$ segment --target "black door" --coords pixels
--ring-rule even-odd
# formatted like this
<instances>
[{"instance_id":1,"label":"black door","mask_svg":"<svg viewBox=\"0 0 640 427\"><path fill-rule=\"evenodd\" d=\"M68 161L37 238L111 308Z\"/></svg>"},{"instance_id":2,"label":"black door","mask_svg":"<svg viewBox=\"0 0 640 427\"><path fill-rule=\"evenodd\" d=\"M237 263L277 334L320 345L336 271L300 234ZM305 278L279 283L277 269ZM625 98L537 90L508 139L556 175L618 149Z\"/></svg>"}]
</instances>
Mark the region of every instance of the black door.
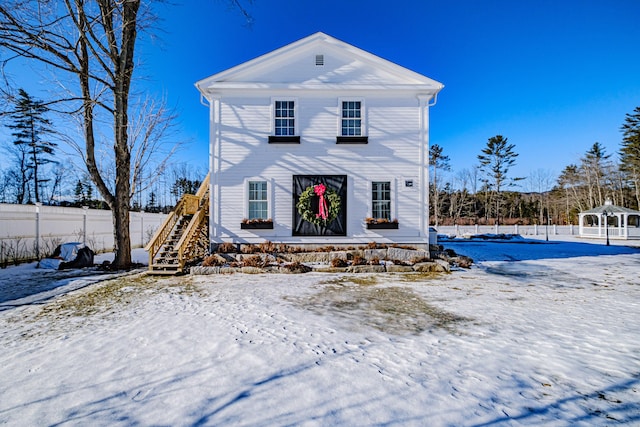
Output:
<instances>
[{"instance_id":1,"label":"black door","mask_svg":"<svg viewBox=\"0 0 640 427\"><path fill-rule=\"evenodd\" d=\"M293 216L294 220L293 231L294 236L346 236L347 175L294 175L293 180ZM317 195L323 185L325 190L322 196L324 200L324 210L321 206L321 196Z\"/></svg>"}]
</instances>

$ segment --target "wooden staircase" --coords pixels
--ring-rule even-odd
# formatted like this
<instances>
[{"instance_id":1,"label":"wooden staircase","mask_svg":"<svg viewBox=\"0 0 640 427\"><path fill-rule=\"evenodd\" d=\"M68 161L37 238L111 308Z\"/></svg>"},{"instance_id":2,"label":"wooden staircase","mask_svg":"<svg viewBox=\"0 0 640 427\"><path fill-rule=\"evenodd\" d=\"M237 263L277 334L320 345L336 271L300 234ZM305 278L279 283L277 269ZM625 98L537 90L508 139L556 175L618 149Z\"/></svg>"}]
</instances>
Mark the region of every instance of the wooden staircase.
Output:
<instances>
[{"instance_id":1,"label":"wooden staircase","mask_svg":"<svg viewBox=\"0 0 640 427\"><path fill-rule=\"evenodd\" d=\"M208 231L209 209L209 175L207 175L196 194L185 194L181 199L145 248L149 255L149 274L172 275L183 273L188 264L204 257L208 250L209 242Z\"/></svg>"}]
</instances>

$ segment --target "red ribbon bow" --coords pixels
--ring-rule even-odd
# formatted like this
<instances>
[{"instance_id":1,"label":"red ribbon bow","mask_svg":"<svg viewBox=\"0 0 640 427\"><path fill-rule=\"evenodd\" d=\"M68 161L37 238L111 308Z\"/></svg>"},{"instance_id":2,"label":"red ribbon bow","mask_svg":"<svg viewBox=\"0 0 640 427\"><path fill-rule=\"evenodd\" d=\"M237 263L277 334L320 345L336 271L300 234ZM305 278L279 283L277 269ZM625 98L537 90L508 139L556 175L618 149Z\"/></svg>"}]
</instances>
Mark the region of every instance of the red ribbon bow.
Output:
<instances>
[{"instance_id":1,"label":"red ribbon bow","mask_svg":"<svg viewBox=\"0 0 640 427\"><path fill-rule=\"evenodd\" d=\"M314 186L314 191L317 196L319 196L319 211L317 215L316 213L316 218L321 218L326 221L328 218L328 211L327 202L324 196L327 187L323 184L318 184Z\"/></svg>"}]
</instances>

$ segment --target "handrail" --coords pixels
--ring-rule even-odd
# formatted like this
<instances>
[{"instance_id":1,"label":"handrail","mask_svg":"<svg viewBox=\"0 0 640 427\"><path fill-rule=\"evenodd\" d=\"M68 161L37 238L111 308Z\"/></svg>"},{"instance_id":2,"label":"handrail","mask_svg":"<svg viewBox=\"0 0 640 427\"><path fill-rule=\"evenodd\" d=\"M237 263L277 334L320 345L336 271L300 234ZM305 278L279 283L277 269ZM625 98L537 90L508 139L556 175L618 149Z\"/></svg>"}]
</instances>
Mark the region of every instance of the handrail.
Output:
<instances>
[{"instance_id":1,"label":"handrail","mask_svg":"<svg viewBox=\"0 0 640 427\"><path fill-rule=\"evenodd\" d=\"M177 244L174 246L178 251L178 260L179 268L182 269L187 261L185 257L190 255L186 253L186 248L196 233L200 231L208 216L209 186L209 173L200 185L196 195L188 194L184 194L171 212L146 246L145 250L149 252L149 268L152 269L154 259L174 228L179 219L186 215L193 215Z\"/></svg>"},{"instance_id":2,"label":"handrail","mask_svg":"<svg viewBox=\"0 0 640 427\"><path fill-rule=\"evenodd\" d=\"M196 194L199 198L204 198L209 189L210 177L210 173L208 173L205 178L202 182Z\"/></svg>"},{"instance_id":3,"label":"handrail","mask_svg":"<svg viewBox=\"0 0 640 427\"><path fill-rule=\"evenodd\" d=\"M188 255L186 251L188 247L188 243L192 242L195 235L199 232L207 217L205 210L199 210L194 216L191 220L188 226L185 230L182 236L177 244L178 252L178 261L181 270L183 268L186 262L186 255Z\"/></svg>"},{"instance_id":4,"label":"handrail","mask_svg":"<svg viewBox=\"0 0 640 427\"><path fill-rule=\"evenodd\" d=\"M172 211L168 215L163 223L146 246L145 245L145 250L149 252L149 269L153 264L153 260L173 229L179 218L182 214L184 202L184 195Z\"/></svg>"}]
</instances>

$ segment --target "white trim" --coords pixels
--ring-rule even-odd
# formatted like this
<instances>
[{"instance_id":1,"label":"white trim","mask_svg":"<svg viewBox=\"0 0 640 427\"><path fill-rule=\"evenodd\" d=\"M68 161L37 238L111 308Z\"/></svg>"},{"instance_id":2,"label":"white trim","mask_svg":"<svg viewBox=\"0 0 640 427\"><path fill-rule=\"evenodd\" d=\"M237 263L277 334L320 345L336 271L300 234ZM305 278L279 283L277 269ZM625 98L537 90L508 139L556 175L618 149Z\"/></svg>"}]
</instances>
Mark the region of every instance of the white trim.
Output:
<instances>
[{"instance_id":1,"label":"white trim","mask_svg":"<svg viewBox=\"0 0 640 427\"><path fill-rule=\"evenodd\" d=\"M429 145L429 129L428 102L430 99L429 95L422 94L417 96L419 103L418 114L419 112L419 132L420 136L419 147L419 184L420 188L419 203L420 208L419 221L419 227L421 235L428 238L429 234L429 167L428 161Z\"/></svg>"},{"instance_id":2,"label":"white trim","mask_svg":"<svg viewBox=\"0 0 640 427\"><path fill-rule=\"evenodd\" d=\"M416 87L429 88L436 92L440 91L445 86L439 82L349 44L321 32L318 32L231 68L198 81L195 85L201 93L207 92L215 87L221 87L229 83L233 84L242 79L242 75L254 69L264 69L273 64L288 58L293 58L299 55L306 55L310 52L316 53L321 50L326 58L333 53L349 57L356 58L374 68L381 69L399 77L403 80L413 80Z\"/></svg>"},{"instance_id":3,"label":"white trim","mask_svg":"<svg viewBox=\"0 0 640 427\"><path fill-rule=\"evenodd\" d=\"M284 96L271 96L270 113L270 118L271 122L270 127L270 135L275 136L275 101L294 101L294 136L300 136L299 123L299 104L298 97Z\"/></svg>"},{"instance_id":4,"label":"white trim","mask_svg":"<svg viewBox=\"0 0 640 427\"><path fill-rule=\"evenodd\" d=\"M210 217L209 236L210 242L221 236L220 220L221 222L221 211L220 194L221 190L219 180L219 175L221 168L221 98L218 94L210 98L210 151L209 156L211 176L210 177Z\"/></svg>"},{"instance_id":5,"label":"white trim","mask_svg":"<svg viewBox=\"0 0 640 427\"><path fill-rule=\"evenodd\" d=\"M398 200L398 179L394 177L379 177L368 179L367 186L367 190L368 194L367 199L367 216L374 218L373 217L372 182L390 182L390 220L397 220L398 218L397 206Z\"/></svg>"},{"instance_id":6,"label":"white trim","mask_svg":"<svg viewBox=\"0 0 640 427\"><path fill-rule=\"evenodd\" d=\"M249 217L249 182L267 182L267 206L268 218L275 222L274 215L273 199L272 190L273 186L272 184L272 180L264 177L258 176L254 176L250 177L243 177L243 218L246 219Z\"/></svg>"},{"instance_id":7,"label":"white trim","mask_svg":"<svg viewBox=\"0 0 640 427\"><path fill-rule=\"evenodd\" d=\"M338 97L337 110L337 129L336 136L349 136L347 135L342 135L342 106L343 102L361 102L361 118L360 116L361 124L361 136L368 136L368 125L366 105L364 97Z\"/></svg>"}]
</instances>

